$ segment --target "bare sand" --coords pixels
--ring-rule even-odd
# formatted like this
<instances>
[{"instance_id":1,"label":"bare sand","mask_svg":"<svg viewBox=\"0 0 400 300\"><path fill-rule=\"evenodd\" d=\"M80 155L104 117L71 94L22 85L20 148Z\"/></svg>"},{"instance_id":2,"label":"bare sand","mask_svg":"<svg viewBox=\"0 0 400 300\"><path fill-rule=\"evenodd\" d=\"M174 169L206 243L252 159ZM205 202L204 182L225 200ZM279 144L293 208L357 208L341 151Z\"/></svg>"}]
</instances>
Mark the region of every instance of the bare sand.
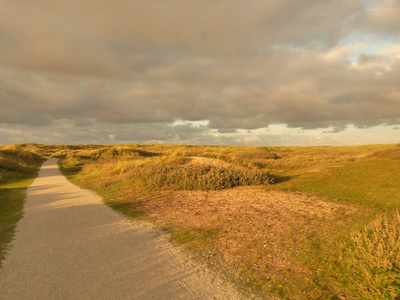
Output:
<instances>
[{"instance_id":1,"label":"bare sand","mask_svg":"<svg viewBox=\"0 0 400 300\"><path fill-rule=\"evenodd\" d=\"M43 166L38 177L28 189L28 194L24 210L24 216L18 224L15 238L11 249L6 257L0 270L0 299L244 299L241 295L228 283L209 270L191 260L189 256L169 243L165 235L154 229L149 225L127 221L124 217L104 205L101 198L93 193L78 187L69 182L59 172L56 159L50 158Z\"/></svg>"}]
</instances>

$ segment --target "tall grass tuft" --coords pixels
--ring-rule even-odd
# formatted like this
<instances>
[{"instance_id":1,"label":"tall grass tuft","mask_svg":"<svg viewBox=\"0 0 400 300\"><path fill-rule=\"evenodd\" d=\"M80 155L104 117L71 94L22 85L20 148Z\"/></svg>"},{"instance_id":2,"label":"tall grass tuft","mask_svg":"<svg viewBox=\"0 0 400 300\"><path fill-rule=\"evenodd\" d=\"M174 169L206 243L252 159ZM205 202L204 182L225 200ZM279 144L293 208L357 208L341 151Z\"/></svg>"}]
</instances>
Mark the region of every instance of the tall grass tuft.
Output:
<instances>
[{"instance_id":1,"label":"tall grass tuft","mask_svg":"<svg viewBox=\"0 0 400 300\"><path fill-rule=\"evenodd\" d=\"M344 250L345 257L342 262L347 265L351 273L350 282L351 288L360 299L399 299L395 297L400 297L400 215L397 211L393 216L381 215L361 231L354 233L350 236L350 246Z\"/></svg>"},{"instance_id":2,"label":"tall grass tuft","mask_svg":"<svg viewBox=\"0 0 400 300\"><path fill-rule=\"evenodd\" d=\"M22 175L29 176L37 171L37 167L43 160L43 158L36 154L24 150L17 145L8 145L0 148L0 183L20 179Z\"/></svg>"},{"instance_id":3,"label":"tall grass tuft","mask_svg":"<svg viewBox=\"0 0 400 300\"><path fill-rule=\"evenodd\" d=\"M400 159L400 144L398 144L393 147L387 149L383 149L375 152L374 151L373 156L382 158L386 158L398 160Z\"/></svg>"}]
</instances>

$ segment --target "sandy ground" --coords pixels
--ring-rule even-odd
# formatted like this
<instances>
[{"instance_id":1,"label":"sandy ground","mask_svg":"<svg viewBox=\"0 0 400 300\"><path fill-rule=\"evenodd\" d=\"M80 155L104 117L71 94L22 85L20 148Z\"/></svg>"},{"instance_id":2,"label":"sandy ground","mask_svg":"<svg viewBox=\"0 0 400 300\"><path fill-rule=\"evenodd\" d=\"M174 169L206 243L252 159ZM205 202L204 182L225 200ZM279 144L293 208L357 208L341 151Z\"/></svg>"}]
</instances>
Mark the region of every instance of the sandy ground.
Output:
<instances>
[{"instance_id":1,"label":"sandy ground","mask_svg":"<svg viewBox=\"0 0 400 300\"><path fill-rule=\"evenodd\" d=\"M49 159L43 166L38 177L28 189L28 195L23 219L19 222L12 248L6 257L0 270L0 299L240 299L241 297L230 284L224 282L211 272L196 264L184 253L170 245L165 236L148 225L131 223L103 204L101 198L68 182L59 172L55 159Z\"/></svg>"}]
</instances>

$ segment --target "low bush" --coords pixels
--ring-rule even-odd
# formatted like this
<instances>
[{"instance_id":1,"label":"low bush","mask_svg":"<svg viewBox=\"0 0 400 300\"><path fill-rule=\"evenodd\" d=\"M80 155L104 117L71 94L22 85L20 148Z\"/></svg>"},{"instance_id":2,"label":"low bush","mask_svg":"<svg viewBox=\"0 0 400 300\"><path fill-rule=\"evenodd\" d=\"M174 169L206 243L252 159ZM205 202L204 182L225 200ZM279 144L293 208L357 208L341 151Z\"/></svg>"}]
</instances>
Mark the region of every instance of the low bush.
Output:
<instances>
[{"instance_id":1,"label":"low bush","mask_svg":"<svg viewBox=\"0 0 400 300\"><path fill-rule=\"evenodd\" d=\"M167 188L174 190L218 190L248 185L268 185L274 183L274 177L268 172L255 169L248 169L232 167L227 167L207 165L191 165L175 162L171 162L164 165L144 164L137 166L135 170L131 172L152 188L163 189Z\"/></svg>"},{"instance_id":2,"label":"low bush","mask_svg":"<svg viewBox=\"0 0 400 300\"><path fill-rule=\"evenodd\" d=\"M5 159L6 158L0 157L0 170L3 171L7 171L22 172L26 172L26 170L19 164L14 161Z\"/></svg>"}]
</instances>

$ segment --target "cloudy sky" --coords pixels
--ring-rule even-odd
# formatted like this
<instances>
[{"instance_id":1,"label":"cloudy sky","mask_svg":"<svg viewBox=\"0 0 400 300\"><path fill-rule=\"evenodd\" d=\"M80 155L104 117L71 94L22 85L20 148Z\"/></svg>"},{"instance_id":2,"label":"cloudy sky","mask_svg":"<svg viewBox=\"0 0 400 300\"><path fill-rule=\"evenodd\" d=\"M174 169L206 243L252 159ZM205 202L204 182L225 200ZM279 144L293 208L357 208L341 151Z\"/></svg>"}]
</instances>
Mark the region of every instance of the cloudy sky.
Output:
<instances>
[{"instance_id":1,"label":"cloudy sky","mask_svg":"<svg viewBox=\"0 0 400 300\"><path fill-rule=\"evenodd\" d=\"M57 144L74 143L161 143L255 145L344 145L400 142L400 0L378 0L131 0L0 0L0 144L31 142Z\"/></svg>"}]
</instances>

